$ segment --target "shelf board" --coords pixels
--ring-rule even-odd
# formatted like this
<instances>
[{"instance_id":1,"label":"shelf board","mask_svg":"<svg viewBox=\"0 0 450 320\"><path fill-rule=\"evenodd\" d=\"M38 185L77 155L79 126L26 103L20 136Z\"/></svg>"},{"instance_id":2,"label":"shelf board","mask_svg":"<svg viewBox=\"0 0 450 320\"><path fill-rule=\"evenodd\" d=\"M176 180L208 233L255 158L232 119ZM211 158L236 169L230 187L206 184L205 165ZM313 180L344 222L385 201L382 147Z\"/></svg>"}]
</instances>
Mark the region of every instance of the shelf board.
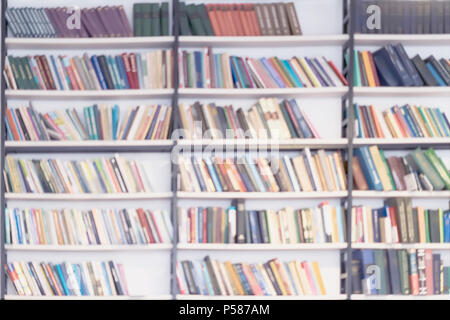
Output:
<instances>
[{"instance_id":1,"label":"shelf board","mask_svg":"<svg viewBox=\"0 0 450 320\"><path fill-rule=\"evenodd\" d=\"M404 45L425 45L440 46L438 45L450 46L450 34L355 34L354 37L355 45L359 45L376 46L389 44L401 42Z\"/></svg>"},{"instance_id":2,"label":"shelf board","mask_svg":"<svg viewBox=\"0 0 450 320\"><path fill-rule=\"evenodd\" d=\"M352 300L450 300L450 295L443 295L445 294L439 295L372 295L356 294L352 294L351 297Z\"/></svg>"},{"instance_id":3,"label":"shelf board","mask_svg":"<svg viewBox=\"0 0 450 320\"><path fill-rule=\"evenodd\" d=\"M85 152L111 152L122 151L120 152L131 151L156 152L170 151L173 144L173 140L92 140L86 141L5 141L5 151L8 152Z\"/></svg>"},{"instance_id":4,"label":"shelf board","mask_svg":"<svg viewBox=\"0 0 450 320\"><path fill-rule=\"evenodd\" d=\"M264 89L253 88L239 89L209 88L179 88L179 97L184 98L199 98L203 97L214 98L247 98L270 97L274 96L279 97L293 97L291 98L300 97L341 97L347 93L348 89L347 87L328 87L324 88L286 88Z\"/></svg>"},{"instance_id":5,"label":"shelf board","mask_svg":"<svg viewBox=\"0 0 450 320\"><path fill-rule=\"evenodd\" d=\"M398 96L419 97L423 96L430 97L450 97L450 87L445 87L354 87L354 97L389 97Z\"/></svg>"},{"instance_id":6,"label":"shelf board","mask_svg":"<svg viewBox=\"0 0 450 320\"><path fill-rule=\"evenodd\" d=\"M65 200L76 201L74 200L87 201L97 200L101 201L104 200L108 201L113 200L140 200L163 199L168 199L172 197L173 193L171 192L155 192L151 193L125 193L103 194L64 194L42 193L5 193L5 200L29 200L33 201L37 200L56 201Z\"/></svg>"},{"instance_id":7,"label":"shelf board","mask_svg":"<svg viewBox=\"0 0 450 320\"><path fill-rule=\"evenodd\" d=\"M13 49L67 49L71 50L78 49L117 49L122 50L126 49L147 48L171 48L174 41L174 36L163 36L159 37L125 37L103 38L5 38L6 49Z\"/></svg>"},{"instance_id":8,"label":"shelf board","mask_svg":"<svg viewBox=\"0 0 450 320\"><path fill-rule=\"evenodd\" d=\"M227 148L232 147L236 149L269 149L292 150L307 148L342 149L347 148L347 138L342 138L340 139L286 139L282 140L268 139L267 140L261 139L213 139L191 140L184 139L177 142L178 146L189 146L194 148L199 147L223 147Z\"/></svg>"},{"instance_id":9,"label":"shelf board","mask_svg":"<svg viewBox=\"0 0 450 320\"><path fill-rule=\"evenodd\" d=\"M5 249L8 251L54 251L58 252L73 251L147 251L164 250L168 250L172 248L172 244L161 244L157 244L137 245L5 245Z\"/></svg>"},{"instance_id":10,"label":"shelf board","mask_svg":"<svg viewBox=\"0 0 450 320\"><path fill-rule=\"evenodd\" d=\"M352 191L353 198L362 198L360 199L369 198L387 198L400 197L423 198L435 198L437 199L442 198L446 199L450 198L450 191L415 191L417 192L409 191Z\"/></svg>"},{"instance_id":11,"label":"shelf board","mask_svg":"<svg viewBox=\"0 0 450 320\"><path fill-rule=\"evenodd\" d=\"M9 295L5 295L5 300L171 300L173 296L169 295L151 295L147 296L143 295L129 296L29 296Z\"/></svg>"},{"instance_id":12,"label":"shelf board","mask_svg":"<svg viewBox=\"0 0 450 320\"><path fill-rule=\"evenodd\" d=\"M353 145L356 147L367 145L377 145L385 149L403 149L407 148L414 149L420 146L426 147L441 148L449 148L450 144L450 138L446 137L437 137L435 138L393 138L389 139L377 138L355 138L353 141Z\"/></svg>"},{"instance_id":13,"label":"shelf board","mask_svg":"<svg viewBox=\"0 0 450 320\"><path fill-rule=\"evenodd\" d=\"M445 250L450 250L450 243L353 243L352 246L353 249L424 249Z\"/></svg>"},{"instance_id":14,"label":"shelf board","mask_svg":"<svg viewBox=\"0 0 450 320\"><path fill-rule=\"evenodd\" d=\"M56 100L60 99L67 100L92 99L115 99L113 100L122 99L129 99L136 98L134 99L169 98L173 95L174 89L134 89L112 90L13 90L9 89L5 91L5 97L8 99L17 99L50 100Z\"/></svg>"},{"instance_id":15,"label":"shelf board","mask_svg":"<svg viewBox=\"0 0 450 320\"><path fill-rule=\"evenodd\" d=\"M288 47L311 46L342 46L349 40L349 36L344 34L337 34L333 35L312 35L290 36L180 36L179 39L180 47L206 46L219 47Z\"/></svg>"},{"instance_id":16,"label":"shelf board","mask_svg":"<svg viewBox=\"0 0 450 320\"><path fill-rule=\"evenodd\" d=\"M266 200L275 199L322 199L339 198L343 198L347 196L347 191L327 192L187 192L179 191L177 194L178 198L183 199L268 199Z\"/></svg>"},{"instance_id":17,"label":"shelf board","mask_svg":"<svg viewBox=\"0 0 450 320\"><path fill-rule=\"evenodd\" d=\"M274 250L279 251L302 250L336 250L348 248L346 243L320 243L286 244L228 244L206 243L187 243L185 244L178 244L176 249L183 250L197 250L234 251L259 251L267 251Z\"/></svg>"},{"instance_id":18,"label":"shelf board","mask_svg":"<svg viewBox=\"0 0 450 320\"><path fill-rule=\"evenodd\" d=\"M263 296L245 295L241 296L233 295L231 296L227 295L222 296L214 295L216 296L200 295L176 295L176 300L342 300L347 299L345 295L340 294L338 295L321 295L311 296L313 295L305 296Z\"/></svg>"}]
</instances>

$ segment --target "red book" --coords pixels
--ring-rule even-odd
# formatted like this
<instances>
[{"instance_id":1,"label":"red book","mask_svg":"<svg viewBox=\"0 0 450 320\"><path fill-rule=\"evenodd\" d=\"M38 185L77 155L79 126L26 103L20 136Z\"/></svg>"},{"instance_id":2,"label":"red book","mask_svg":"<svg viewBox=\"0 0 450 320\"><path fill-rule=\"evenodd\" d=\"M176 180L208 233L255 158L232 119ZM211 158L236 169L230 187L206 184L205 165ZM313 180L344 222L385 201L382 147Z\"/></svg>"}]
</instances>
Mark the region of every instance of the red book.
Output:
<instances>
[{"instance_id":1,"label":"red book","mask_svg":"<svg viewBox=\"0 0 450 320\"><path fill-rule=\"evenodd\" d=\"M209 19L211 23L213 30L215 36L219 36L222 35L222 31L220 29L220 25L219 25L215 7L217 7L213 4L206 4L206 8L208 13Z\"/></svg>"},{"instance_id":2,"label":"red book","mask_svg":"<svg viewBox=\"0 0 450 320\"><path fill-rule=\"evenodd\" d=\"M227 28L228 32L227 33L228 36L234 36L238 35L238 33L236 29L236 26L233 20L232 9L232 5L222 5L222 10L224 14L225 20L224 18Z\"/></svg>"},{"instance_id":3,"label":"red book","mask_svg":"<svg viewBox=\"0 0 450 320\"><path fill-rule=\"evenodd\" d=\"M122 56L125 68L125 70L128 80L131 90L136 88L136 86L134 82L134 78L132 74L131 69L130 61L126 53L123 53Z\"/></svg>"},{"instance_id":4,"label":"red book","mask_svg":"<svg viewBox=\"0 0 450 320\"><path fill-rule=\"evenodd\" d=\"M377 87L381 85L380 84L379 78L377 72L376 66L375 65L373 56L372 52L369 51L368 54L370 65L372 69L372 73L375 81L375 83Z\"/></svg>"},{"instance_id":5,"label":"red book","mask_svg":"<svg viewBox=\"0 0 450 320\"><path fill-rule=\"evenodd\" d=\"M318 293L316 289L315 283L314 282L312 273L307 262L305 261L303 262L301 262L301 264L305 271L309 284L310 287L312 291L313 295L317 295Z\"/></svg>"},{"instance_id":6,"label":"red book","mask_svg":"<svg viewBox=\"0 0 450 320\"><path fill-rule=\"evenodd\" d=\"M137 211L139 221L143 229L147 234L149 243L153 243L155 242L151 232L151 229L149 224L147 220L144 212L142 208L137 209Z\"/></svg>"},{"instance_id":7,"label":"red book","mask_svg":"<svg viewBox=\"0 0 450 320\"><path fill-rule=\"evenodd\" d=\"M409 137L414 136L410 133L409 128L398 107L399 106L393 106L394 116L398 123L404 137Z\"/></svg>"},{"instance_id":8,"label":"red book","mask_svg":"<svg viewBox=\"0 0 450 320\"><path fill-rule=\"evenodd\" d=\"M397 239L396 243L398 243L400 238L398 227L397 219L394 207L388 207L389 209L389 214L391 222L392 230L392 235L394 236L395 233L396 238L393 239Z\"/></svg>"},{"instance_id":9,"label":"red book","mask_svg":"<svg viewBox=\"0 0 450 320\"><path fill-rule=\"evenodd\" d=\"M154 214L151 210L150 212L150 216L152 220L158 239L162 240L163 239L159 230L158 225L156 221L158 221L155 218Z\"/></svg>"},{"instance_id":10,"label":"red book","mask_svg":"<svg viewBox=\"0 0 450 320\"><path fill-rule=\"evenodd\" d=\"M410 281L411 294L414 295L418 295L419 293L419 280L418 269L416 251L415 249L408 249L409 267L410 273L409 277Z\"/></svg>"},{"instance_id":11,"label":"red book","mask_svg":"<svg viewBox=\"0 0 450 320\"><path fill-rule=\"evenodd\" d=\"M335 73L339 78L345 86L348 86L348 82L338 69L335 64L330 60L326 60L324 57L324 60L328 62L328 63Z\"/></svg>"},{"instance_id":12,"label":"red book","mask_svg":"<svg viewBox=\"0 0 450 320\"><path fill-rule=\"evenodd\" d=\"M208 211L205 207L203 210L203 217L202 226L203 234L202 243L207 243L207 224L208 218L207 213Z\"/></svg>"},{"instance_id":13,"label":"red book","mask_svg":"<svg viewBox=\"0 0 450 320\"><path fill-rule=\"evenodd\" d=\"M131 69L131 74L132 74L135 87L134 87L135 89L139 89L139 81L137 72L137 64L136 57L135 53L131 53L129 56Z\"/></svg>"},{"instance_id":14,"label":"red book","mask_svg":"<svg viewBox=\"0 0 450 320\"><path fill-rule=\"evenodd\" d=\"M244 36L248 36L252 35L251 32L250 26L249 25L249 21L247 17L247 9L245 5L246 4L237 4L239 5L235 5L239 8L237 10L239 18L240 21L243 29L243 34Z\"/></svg>"},{"instance_id":15,"label":"red book","mask_svg":"<svg viewBox=\"0 0 450 320\"><path fill-rule=\"evenodd\" d=\"M434 294L433 273L433 257L432 250L430 249L425 249L425 267L426 281L427 295L432 295Z\"/></svg>"},{"instance_id":16,"label":"red book","mask_svg":"<svg viewBox=\"0 0 450 320\"><path fill-rule=\"evenodd\" d=\"M265 294L259 285L249 265L245 263L242 264L242 269L244 274L247 279L252 290L254 295L259 296L261 296Z\"/></svg>"},{"instance_id":17,"label":"red book","mask_svg":"<svg viewBox=\"0 0 450 320\"><path fill-rule=\"evenodd\" d=\"M225 13L223 9L222 5L217 4L216 3L215 8L216 15L218 26L219 24L220 36L224 36L228 35L228 31L227 24L225 18Z\"/></svg>"},{"instance_id":18,"label":"red book","mask_svg":"<svg viewBox=\"0 0 450 320\"><path fill-rule=\"evenodd\" d=\"M194 230L195 222L195 213L194 208L190 208L189 211L189 221L190 239L189 243L196 243L194 242L198 239L195 239L195 228Z\"/></svg>"},{"instance_id":19,"label":"red book","mask_svg":"<svg viewBox=\"0 0 450 320\"><path fill-rule=\"evenodd\" d=\"M74 72L71 65L70 66L70 62L69 65L65 67L65 69L67 73L73 90L81 90L76 79Z\"/></svg>"},{"instance_id":20,"label":"red book","mask_svg":"<svg viewBox=\"0 0 450 320\"><path fill-rule=\"evenodd\" d=\"M234 25L237 33L236 35L239 36L243 36L245 35L244 26L243 28L240 12L240 5L234 4L232 5L230 5L230 10Z\"/></svg>"},{"instance_id":21,"label":"red book","mask_svg":"<svg viewBox=\"0 0 450 320\"><path fill-rule=\"evenodd\" d=\"M20 137L18 131L17 131L18 129L15 124L12 116L11 109L6 109L6 113L7 121L13 137L15 141L19 141L20 139Z\"/></svg>"},{"instance_id":22,"label":"red book","mask_svg":"<svg viewBox=\"0 0 450 320\"><path fill-rule=\"evenodd\" d=\"M261 35L261 32L257 17L254 4L249 4L248 6L249 14L250 18L251 16L250 23L251 24L254 34L254 35L259 36Z\"/></svg>"}]
</instances>

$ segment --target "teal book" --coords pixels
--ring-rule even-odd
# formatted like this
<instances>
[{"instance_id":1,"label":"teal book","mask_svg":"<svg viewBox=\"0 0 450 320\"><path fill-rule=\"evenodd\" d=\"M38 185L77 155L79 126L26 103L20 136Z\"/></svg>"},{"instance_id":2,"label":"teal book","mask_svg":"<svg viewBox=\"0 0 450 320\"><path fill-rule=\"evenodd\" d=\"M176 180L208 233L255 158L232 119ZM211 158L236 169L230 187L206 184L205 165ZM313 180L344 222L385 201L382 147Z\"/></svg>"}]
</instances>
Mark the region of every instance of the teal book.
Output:
<instances>
[{"instance_id":1,"label":"teal book","mask_svg":"<svg viewBox=\"0 0 450 320\"><path fill-rule=\"evenodd\" d=\"M292 67L289 61L287 60L281 60L291 76L292 79L294 79L294 81L297 87L303 87L303 85L301 81L300 80L297 75L292 68Z\"/></svg>"},{"instance_id":2,"label":"teal book","mask_svg":"<svg viewBox=\"0 0 450 320\"><path fill-rule=\"evenodd\" d=\"M213 166L210 158L205 158L204 160L208 168L208 170L213 181L214 187L215 185L216 192L222 192L223 190L216 172L214 166Z\"/></svg>"},{"instance_id":3,"label":"teal book","mask_svg":"<svg viewBox=\"0 0 450 320\"><path fill-rule=\"evenodd\" d=\"M439 121L439 122L445 133L445 136L449 137L450 135L450 128L449 128L443 115L439 108L434 108L433 110L432 108L432 113L434 112L436 116L436 117Z\"/></svg>"}]
</instances>

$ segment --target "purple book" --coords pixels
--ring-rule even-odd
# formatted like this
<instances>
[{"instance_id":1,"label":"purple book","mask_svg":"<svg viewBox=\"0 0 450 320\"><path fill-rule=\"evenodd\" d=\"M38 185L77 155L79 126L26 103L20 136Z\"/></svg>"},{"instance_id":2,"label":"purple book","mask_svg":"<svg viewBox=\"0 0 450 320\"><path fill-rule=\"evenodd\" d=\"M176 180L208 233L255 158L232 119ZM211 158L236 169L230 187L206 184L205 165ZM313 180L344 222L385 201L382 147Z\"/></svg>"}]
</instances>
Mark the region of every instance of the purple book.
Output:
<instances>
[{"instance_id":1,"label":"purple book","mask_svg":"<svg viewBox=\"0 0 450 320\"><path fill-rule=\"evenodd\" d=\"M96 30L98 30L98 36L101 37L108 37L107 29L101 19L98 11L99 7L97 8L93 8L88 11L91 13L92 23L96 26Z\"/></svg>"},{"instance_id":2,"label":"purple book","mask_svg":"<svg viewBox=\"0 0 450 320\"><path fill-rule=\"evenodd\" d=\"M118 6L112 6L110 11L111 21L116 21L116 23L114 23L116 35L118 37L125 37L126 35L126 31L123 25L122 21L118 8Z\"/></svg>"},{"instance_id":3,"label":"purple book","mask_svg":"<svg viewBox=\"0 0 450 320\"><path fill-rule=\"evenodd\" d=\"M106 37L114 37L116 36L114 30L111 26L111 23L109 23L110 17L109 19L109 14L110 8L107 6L103 7L98 7L97 6L96 11L99 17L100 21L103 25L106 32Z\"/></svg>"},{"instance_id":4,"label":"purple book","mask_svg":"<svg viewBox=\"0 0 450 320\"><path fill-rule=\"evenodd\" d=\"M124 36L127 37L133 37L133 32L131 28L131 26L127 17L123 6L121 5L117 7L117 9L118 13L122 22L122 24L124 31Z\"/></svg>"},{"instance_id":5,"label":"purple book","mask_svg":"<svg viewBox=\"0 0 450 320\"><path fill-rule=\"evenodd\" d=\"M308 64L310 68L318 80L320 82L322 86L326 87L328 86L327 84L316 69L316 67L309 58L305 57L304 59Z\"/></svg>"},{"instance_id":6,"label":"purple book","mask_svg":"<svg viewBox=\"0 0 450 320\"><path fill-rule=\"evenodd\" d=\"M265 58L260 58L262 59L259 59L271 76L274 81L276 82L280 89L281 88L286 88L286 86L282 79L280 78L278 74L273 68L269 61Z\"/></svg>"},{"instance_id":7,"label":"purple book","mask_svg":"<svg viewBox=\"0 0 450 320\"><path fill-rule=\"evenodd\" d=\"M324 69L322 65L317 58L313 58L313 61L316 66L319 70L322 76L326 78L328 84L330 84L327 86L331 86L335 87L336 86L332 79L329 77L328 73Z\"/></svg>"},{"instance_id":8,"label":"purple book","mask_svg":"<svg viewBox=\"0 0 450 320\"><path fill-rule=\"evenodd\" d=\"M68 37L77 38L81 37L80 36L80 30L75 27L73 29L69 29L67 25L68 20L72 13L69 13L69 8L65 7L63 7L58 10L57 11L60 17L60 21L62 22L64 28L68 34Z\"/></svg>"},{"instance_id":9,"label":"purple book","mask_svg":"<svg viewBox=\"0 0 450 320\"><path fill-rule=\"evenodd\" d=\"M64 37L64 33L63 35L58 19L54 16L54 9L52 8L46 8L44 9L47 16L52 25L52 26L56 33L57 37Z\"/></svg>"},{"instance_id":10,"label":"purple book","mask_svg":"<svg viewBox=\"0 0 450 320\"><path fill-rule=\"evenodd\" d=\"M88 35L88 37L96 37L95 33L95 29L92 25L90 20L89 19L89 13L87 8L83 8L81 12L81 22Z\"/></svg>"}]
</instances>

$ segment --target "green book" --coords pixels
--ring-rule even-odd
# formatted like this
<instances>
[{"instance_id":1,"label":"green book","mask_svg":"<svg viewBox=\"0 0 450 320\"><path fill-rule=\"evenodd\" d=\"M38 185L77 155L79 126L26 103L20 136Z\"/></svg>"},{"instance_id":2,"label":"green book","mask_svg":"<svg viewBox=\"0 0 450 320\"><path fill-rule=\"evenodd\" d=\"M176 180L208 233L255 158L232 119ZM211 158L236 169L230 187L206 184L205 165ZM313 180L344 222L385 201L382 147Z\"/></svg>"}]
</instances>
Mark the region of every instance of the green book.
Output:
<instances>
[{"instance_id":1,"label":"green book","mask_svg":"<svg viewBox=\"0 0 450 320\"><path fill-rule=\"evenodd\" d=\"M143 4L139 3L135 3L133 6L133 26L134 36L137 37L143 36L143 21L142 16Z\"/></svg>"},{"instance_id":2,"label":"green book","mask_svg":"<svg viewBox=\"0 0 450 320\"><path fill-rule=\"evenodd\" d=\"M448 170L446 168L442 161L436 154L434 150L435 149L429 148L424 152L426 157L432 165L442 180L444 181L445 187L448 191L450 188L450 174Z\"/></svg>"},{"instance_id":3,"label":"green book","mask_svg":"<svg viewBox=\"0 0 450 320\"><path fill-rule=\"evenodd\" d=\"M292 138L296 138L297 136L295 129L292 123L287 110L284 104L280 104L280 108L282 112L282 114L288 127Z\"/></svg>"},{"instance_id":4,"label":"green book","mask_svg":"<svg viewBox=\"0 0 450 320\"><path fill-rule=\"evenodd\" d=\"M179 5L179 25L180 29L179 32L180 36L186 36L193 35L193 33L190 28L186 5L184 2L180 2Z\"/></svg>"},{"instance_id":5,"label":"green book","mask_svg":"<svg viewBox=\"0 0 450 320\"><path fill-rule=\"evenodd\" d=\"M160 36L161 34L161 21L160 17L161 13L161 9L159 4L155 3L156 4L151 4L151 9L150 13L151 19L150 18L151 28L151 36Z\"/></svg>"},{"instance_id":6,"label":"green book","mask_svg":"<svg viewBox=\"0 0 450 320\"><path fill-rule=\"evenodd\" d=\"M410 294L411 290L410 289L409 272L409 268L408 255L406 251L402 249L397 251L398 257L400 276L400 280L401 290L402 294L406 295Z\"/></svg>"},{"instance_id":7,"label":"green book","mask_svg":"<svg viewBox=\"0 0 450 320\"><path fill-rule=\"evenodd\" d=\"M23 83L22 73L20 71L16 62L16 58L12 56L8 56L8 58L16 83L18 89L25 89L25 87Z\"/></svg>"},{"instance_id":8,"label":"green book","mask_svg":"<svg viewBox=\"0 0 450 320\"><path fill-rule=\"evenodd\" d=\"M36 82L34 78L32 70L30 66L30 58L28 57L23 57L21 59L25 74L26 80L30 89L40 89L39 85Z\"/></svg>"},{"instance_id":9,"label":"green book","mask_svg":"<svg viewBox=\"0 0 450 320\"><path fill-rule=\"evenodd\" d=\"M431 242L430 229L429 215L430 216L429 210L425 210L425 223L426 239L426 243L430 243Z\"/></svg>"},{"instance_id":10,"label":"green book","mask_svg":"<svg viewBox=\"0 0 450 320\"><path fill-rule=\"evenodd\" d=\"M374 250L374 255L375 263L380 269L380 270L379 274L381 278L380 281L380 286L377 290L377 294L384 295L389 293L390 292L389 288L389 284L387 274L388 270L387 269L387 260L386 251L384 250Z\"/></svg>"},{"instance_id":11,"label":"green book","mask_svg":"<svg viewBox=\"0 0 450 320\"><path fill-rule=\"evenodd\" d=\"M190 4L186 6L187 17L188 16L191 29L193 35L199 36L203 36L207 35L202 22L199 10L199 6L198 6L194 4Z\"/></svg>"},{"instance_id":12,"label":"green book","mask_svg":"<svg viewBox=\"0 0 450 320\"><path fill-rule=\"evenodd\" d=\"M415 162L422 172L428 179L432 185L434 190L441 190L445 188L445 185L442 179L431 163L420 148L418 148L410 153Z\"/></svg>"},{"instance_id":13,"label":"green book","mask_svg":"<svg viewBox=\"0 0 450 320\"><path fill-rule=\"evenodd\" d=\"M440 239L440 243L444 243L444 213L442 209L438 209L439 221Z\"/></svg>"},{"instance_id":14,"label":"green book","mask_svg":"<svg viewBox=\"0 0 450 320\"><path fill-rule=\"evenodd\" d=\"M196 86L195 75L195 68L194 53L190 52L188 52L187 55L187 67L188 83L188 87L193 88L197 87Z\"/></svg>"},{"instance_id":15,"label":"green book","mask_svg":"<svg viewBox=\"0 0 450 320\"><path fill-rule=\"evenodd\" d=\"M426 116L425 116L423 108L420 106L418 106L418 109L421 116L427 128L427 130L431 135L431 137L435 137L434 133L430 125Z\"/></svg>"},{"instance_id":16,"label":"green book","mask_svg":"<svg viewBox=\"0 0 450 320\"><path fill-rule=\"evenodd\" d=\"M160 15L160 28L161 32L160 35L163 36L168 36L169 34L169 6L168 2L164 2L161 4Z\"/></svg>"},{"instance_id":17,"label":"green book","mask_svg":"<svg viewBox=\"0 0 450 320\"><path fill-rule=\"evenodd\" d=\"M258 113L261 119L261 123L262 122L267 133L267 137L270 139L271 138L271 134L270 129L267 123L266 118L260 104L258 103L256 103L255 106Z\"/></svg>"},{"instance_id":18,"label":"green book","mask_svg":"<svg viewBox=\"0 0 450 320\"><path fill-rule=\"evenodd\" d=\"M384 153L384 151L380 149L379 152L380 152L380 156L386 168L387 173L389 178L390 183L392 187L392 190L396 190L396 186L394 181L390 166L389 166L385 156Z\"/></svg>"},{"instance_id":19,"label":"green book","mask_svg":"<svg viewBox=\"0 0 450 320\"><path fill-rule=\"evenodd\" d=\"M200 16L203 26L204 29L207 36L214 36L214 32L209 17L205 4L200 4L197 6L197 10Z\"/></svg>"},{"instance_id":20,"label":"green book","mask_svg":"<svg viewBox=\"0 0 450 320\"><path fill-rule=\"evenodd\" d=\"M354 50L354 72L353 76L354 80L354 85L355 87L359 87L362 86L361 79L360 69L359 67L358 54L357 50ZM350 63L350 57L348 53L344 56L348 66Z\"/></svg>"},{"instance_id":21,"label":"green book","mask_svg":"<svg viewBox=\"0 0 450 320\"><path fill-rule=\"evenodd\" d=\"M152 34L152 16L153 4L148 3L144 3L143 5L142 16L143 21L142 26L142 35L145 36L151 36Z\"/></svg>"},{"instance_id":22,"label":"green book","mask_svg":"<svg viewBox=\"0 0 450 320\"><path fill-rule=\"evenodd\" d=\"M84 115L85 122L87 126L87 131L89 138L89 140L94 140L92 129L92 127L90 119L89 107L84 107L83 111Z\"/></svg>"}]
</instances>

